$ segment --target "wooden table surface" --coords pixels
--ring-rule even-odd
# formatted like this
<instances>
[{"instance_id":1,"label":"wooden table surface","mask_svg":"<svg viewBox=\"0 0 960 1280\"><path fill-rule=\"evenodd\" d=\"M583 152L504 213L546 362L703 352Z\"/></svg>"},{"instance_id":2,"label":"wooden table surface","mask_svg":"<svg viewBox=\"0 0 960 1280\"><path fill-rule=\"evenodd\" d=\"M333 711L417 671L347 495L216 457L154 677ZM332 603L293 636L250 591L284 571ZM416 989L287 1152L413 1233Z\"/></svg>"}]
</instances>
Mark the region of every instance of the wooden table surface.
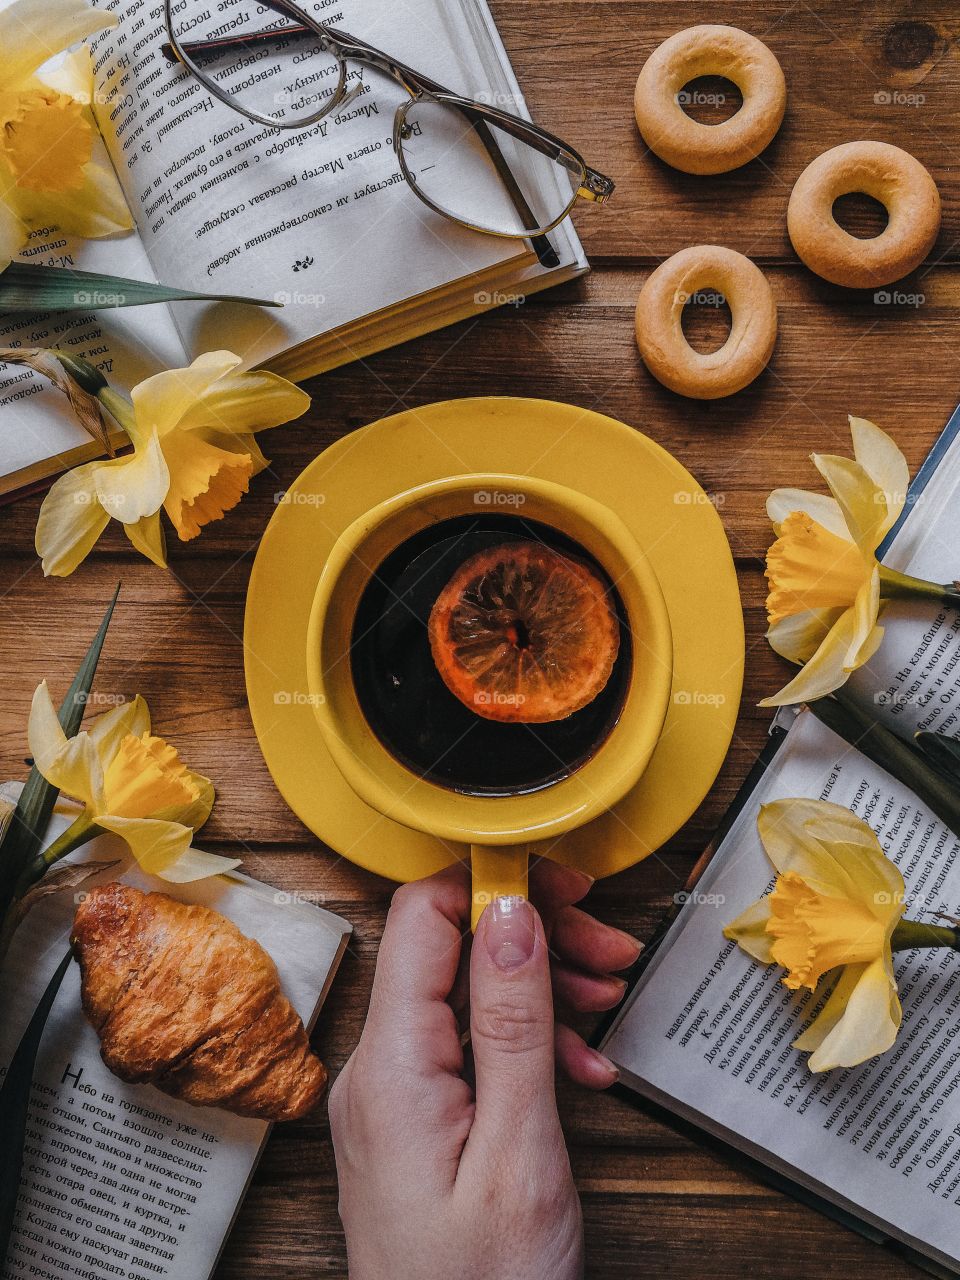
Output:
<instances>
[{"instance_id":1,"label":"wooden table surface","mask_svg":"<svg viewBox=\"0 0 960 1280\"><path fill-rule=\"evenodd\" d=\"M536 119L571 141L619 184L613 203L579 216L578 226L595 269L590 277L316 379L310 418L270 434L266 447L274 463L238 509L187 546L173 543L169 574L142 561L113 530L71 580L43 580L32 548L38 498L5 509L0 527L1 777L23 776L29 696L41 677L63 692L118 578L124 589L101 666L100 688L147 697L157 726L217 785L218 801L201 843L240 856L248 872L290 890L304 890L353 921L357 929L317 1034L318 1049L336 1072L359 1036L391 885L333 857L287 810L264 768L245 703L241 642L244 595L257 542L273 510L273 499L325 445L368 421L434 400L491 393L549 397L602 411L646 431L680 458L715 497L737 560L747 626L747 674L742 709L728 759L707 800L685 829L656 857L593 889L588 901L600 919L647 936L722 815L764 740L769 714L755 705L785 674L764 641L765 494L774 486L811 483L810 451L847 451L846 413L868 416L894 433L915 469L960 397L960 345L957 341L960 121L960 22L942 0L919 7L890 0L695 4L677 0L493 0L493 10ZM560 1083L560 1106L585 1213L590 1278L607 1280L645 1275L822 1279L868 1273L876 1280L919 1274L876 1247L734 1170L729 1164L614 1098L589 1096ZM827 286L798 265L786 235L785 213L790 187L806 164L831 144L868 137L900 144L930 167L944 199L943 229L930 262L897 288L913 301L889 304ZM668 34L699 21L735 22L767 41L782 63L790 93L784 126L763 158L730 175L696 179L673 172L647 153L632 122L632 85L647 54ZM770 368L750 389L724 402L682 400L653 382L640 363L632 333L635 298L652 265L685 245L722 243L753 256L769 277L779 305L780 337ZM333 1158L325 1116L275 1131L216 1275L222 1280L345 1275ZM695 341L718 340L722 318L708 314L691 318ZM852 225L876 232L868 210L851 207Z\"/></svg>"}]
</instances>

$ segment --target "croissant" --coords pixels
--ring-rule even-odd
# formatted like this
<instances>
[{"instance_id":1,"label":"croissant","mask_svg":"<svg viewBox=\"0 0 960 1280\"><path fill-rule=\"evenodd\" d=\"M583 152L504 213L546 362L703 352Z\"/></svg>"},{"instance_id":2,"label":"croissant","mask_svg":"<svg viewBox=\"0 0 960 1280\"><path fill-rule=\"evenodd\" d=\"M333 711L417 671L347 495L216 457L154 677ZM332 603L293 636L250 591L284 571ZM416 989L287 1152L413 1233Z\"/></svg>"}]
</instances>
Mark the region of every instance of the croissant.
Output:
<instances>
[{"instance_id":1,"label":"croissant","mask_svg":"<svg viewBox=\"0 0 960 1280\"><path fill-rule=\"evenodd\" d=\"M80 966L83 1010L100 1037L102 1060L120 1079L132 1083L150 1083L170 1095L198 1106L220 1106L238 1115L270 1120L295 1120L310 1111L322 1096L326 1082L326 1069L310 1049L304 1025L281 990L275 965L264 949L219 913L203 906L185 905L160 892L146 893L115 882L91 890L76 912L71 940Z\"/></svg>"}]
</instances>

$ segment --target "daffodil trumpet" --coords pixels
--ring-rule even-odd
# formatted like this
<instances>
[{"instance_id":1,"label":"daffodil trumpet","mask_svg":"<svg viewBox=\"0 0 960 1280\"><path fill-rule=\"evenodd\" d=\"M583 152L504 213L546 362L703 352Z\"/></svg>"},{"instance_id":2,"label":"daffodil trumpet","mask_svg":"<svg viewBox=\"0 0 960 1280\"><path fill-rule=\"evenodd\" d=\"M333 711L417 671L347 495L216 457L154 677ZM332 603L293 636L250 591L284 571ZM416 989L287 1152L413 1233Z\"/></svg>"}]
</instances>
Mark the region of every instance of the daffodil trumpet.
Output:
<instances>
[{"instance_id":1,"label":"daffodil trumpet","mask_svg":"<svg viewBox=\"0 0 960 1280\"><path fill-rule=\"evenodd\" d=\"M757 822L759 836L776 876L772 891L752 904L724 929L724 935L761 963L783 968L782 982L789 990L814 992L815 1017L794 1042L794 1047L811 1055L807 1063L812 1072L854 1067L891 1049L903 1021L892 957L897 952L922 948L947 948L960 951L960 924L947 926L905 919L906 887L897 865L886 857L872 828L843 806L823 801L791 797L761 806Z\"/></svg>"},{"instance_id":2,"label":"daffodil trumpet","mask_svg":"<svg viewBox=\"0 0 960 1280\"><path fill-rule=\"evenodd\" d=\"M31 352L28 358L54 357L77 391L108 411L125 433L133 449L120 456L81 465L58 479L42 502L35 541L45 575L68 576L85 559L112 519L119 522L133 547L160 567L166 567L166 541L160 513L164 511L181 541L194 539L206 524L219 519L240 502L252 477L268 466L254 434L300 417L310 405L310 397L287 380L263 370L242 371L240 357L226 350L202 354L188 368L162 371L133 388L128 397L109 384L98 370L81 359L58 352Z\"/></svg>"},{"instance_id":3,"label":"daffodil trumpet","mask_svg":"<svg viewBox=\"0 0 960 1280\"><path fill-rule=\"evenodd\" d=\"M821 698L841 687L853 672L868 663L881 645L885 631L879 620L888 600L923 599L960 610L960 587L957 583L937 584L897 572L878 563L877 551L905 508L910 475L903 454L888 435L866 419L849 418L855 458L813 454L813 462L826 482L831 494L783 488L772 492L766 506L776 537L766 558L768 641L777 652L803 668L781 691L761 701L762 706L789 705Z\"/></svg>"},{"instance_id":4,"label":"daffodil trumpet","mask_svg":"<svg viewBox=\"0 0 960 1280\"><path fill-rule=\"evenodd\" d=\"M94 72L88 45L80 44L51 67L51 58L117 23L116 15L96 9L79 0L14 0L0 10L0 271L8 266L36 228L55 227L65 233L91 238L111 237L131 232L133 223L118 181L105 156L97 153L97 126L93 116Z\"/></svg>"}]
</instances>

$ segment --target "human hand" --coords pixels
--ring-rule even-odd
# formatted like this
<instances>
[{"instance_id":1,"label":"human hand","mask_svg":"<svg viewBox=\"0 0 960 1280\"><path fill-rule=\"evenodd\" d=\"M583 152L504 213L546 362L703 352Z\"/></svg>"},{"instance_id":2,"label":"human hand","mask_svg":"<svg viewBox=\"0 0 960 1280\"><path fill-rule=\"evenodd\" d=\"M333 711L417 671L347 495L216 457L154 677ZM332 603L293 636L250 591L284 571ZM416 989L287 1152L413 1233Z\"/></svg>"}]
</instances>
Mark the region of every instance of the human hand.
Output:
<instances>
[{"instance_id":1,"label":"human hand","mask_svg":"<svg viewBox=\"0 0 960 1280\"><path fill-rule=\"evenodd\" d=\"M531 893L541 910L514 899L501 900L483 913L472 948L469 944L470 890L468 871L458 866L396 891L381 944L369 1011L361 1041L332 1088L329 1106L351 1280L569 1280L582 1274L582 1219L557 1112L554 1083L554 1054L572 1077L591 1087L605 1087L616 1079L616 1070L568 1027L554 1025L550 954L554 950L553 983L559 997L576 1009L605 1009L619 998L624 984L608 974L634 961L640 946L626 935L595 922L572 906L589 888L588 878L542 860L531 874ZM468 1082L458 1020L468 1003L475 1087Z\"/></svg>"}]
</instances>

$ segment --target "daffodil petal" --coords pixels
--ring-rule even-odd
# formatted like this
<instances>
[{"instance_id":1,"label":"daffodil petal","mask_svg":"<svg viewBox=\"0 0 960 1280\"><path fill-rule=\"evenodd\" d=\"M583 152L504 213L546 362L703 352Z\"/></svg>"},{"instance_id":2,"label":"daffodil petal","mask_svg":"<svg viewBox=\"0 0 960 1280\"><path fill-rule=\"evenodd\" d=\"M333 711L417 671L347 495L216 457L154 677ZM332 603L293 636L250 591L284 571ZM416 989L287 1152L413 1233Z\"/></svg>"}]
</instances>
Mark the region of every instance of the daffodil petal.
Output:
<instances>
[{"instance_id":1,"label":"daffodil petal","mask_svg":"<svg viewBox=\"0 0 960 1280\"><path fill-rule=\"evenodd\" d=\"M22 215L30 221L49 223L70 234L88 238L107 238L128 233L133 227L133 221L115 174L107 165L91 160L84 166L82 187L59 192L18 189L17 205Z\"/></svg>"},{"instance_id":2,"label":"daffodil petal","mask_svg":"<svg viewBox=\"0 0 960 1280\"><path fill-rule=\"evenodd\" d=\"M769 900L765 897L752 904L723 929L724 936L735 942L745 951L760 962L766 964L773 964L772 947L775 939L765 930L771 914Z\"/></svg>"},{"instance_id":3,"label":"daffodil petal","mask_svg":"<svg viewBox=\"0 0 960 1280\"><path fill-rule=\"evenodd\" d=\"M876 834L870 826L843 806L817 801L804 810L803 831L812 839L816 840L843 869L857 888L859 897L877 917L887 922L898 919L903 913L905 902L905 883L899 868L884 852Z\"/></svg>"},{"instance_id":4,"label":"daffodil petal","mask_svg":"<svg viewBox=\"0 0 960 1280\"><path fill-rule=\"evenodd\" d=\"M843 612L842 608L810 610L784 618L771 625L766 634L766 638L773 649L782 656L800 665L809 660L817 650L833 625Z\"/></svg>"},{"instance_id":5,"label":"daffodil petal","mask_svg":"<svg viewBox=\"0 0 960 1280\"><path fill-rule=\"evenodd\" d=\"M793 1047L804 1052L812 1052L818 1049L843 1016L852 993L868 966L867 962L844 966L826 1003L820 1013L800 1036L793 1043Z\"/></svg>"},{"instance_id":6,"label":"daffodil petal","mask_svg":"<svg viewBox=\"0 0 960 1280\"><path fill-rule=\"evenodd\" d=\"M240 365L242 358L228 351L217 351L202 354L187 368L163 371L145 380L132 389L131 396L138 423L144 431L156 430L162 436L177 426L197 399L205 394L211 386Z\"/></svg>"},{"instance_id":7,"label":"daffodil petal","mask_svg":"<svg viewBox=\"0 0 960 1280\"><path fill-rule=\"evenodd\" d=\"M796 676L776 694L762 700L758 705L763 706L791 705L815 700L832 692L845 683L852 669L846 665L848 654L857 632L856 610L852 607L843 612L821 643L816 652ZM882 637L882 629L878 628L881 634L873 637L871 654L876 651Z\"/></svg>"},{"instance_id":8,"label":"daffodil petal","mask_svg":"<svg viewBox=\"0 0 960 1280\"><path fill-rule=\"evenodd\" d=\"M891 966L885 958L880 958L867 966L849 995L842 1015L808 1061L809 1070L816 1072L855 1066L890 1049L896 1039L902 1019L902 1014Z\"/></svg>"},{"instance_id":9,"label":"daffodil petal","mask_svg":"<svg viewBox=\"0 0 960 1280\"><path fill-rule=\"evenodd\" d=\"M779 527L787 517L795 512L804 512L835 535L848 539L850 536L839 505L832 497L811 491L789 488L782 488L773 491L768 498L766 506L767 513L779 537Z\"/></svg>"},{"instance_id":10,"label":"daffodil petal","mask_svg":"<svg viewBox=\"0 0 960 1280\"><path fill-rule=\"evenodd\" d=\"M251 477L259 474L270 465L269 460L264 455L252 433L240 433L233 435L210 431L201 431L197 433L209 443L220 449L238 454L246 454L251 460L252 466Z\"/></svg>"},{"instance_id":11,"label":"daffodil petal","mask_svg":"<svg viewBox=\"0 0 960 1280\"><path fill-rule=\"evenodd\" d=\"M108 524L109 516L97 499L94 473L100 464L87 464L67 473L52 486L41 506L35 533L35 547L42 560L43 573L47 576L68 576L84 560Z\"/></svg>"},{"instance_id":12,"label":"daffodil petal","mask_svg":"<svg viewBox=\"0 0 960 1280\"><path fill-rule=\"evenodd\" d=\"M51 70L44 71L38 78L45 85L88 105L93 102L94 80L91 52L88 45L83 45L78 49L63 55Z\"/></svg>"},{"instance_id":13,"label":"daffodil petal","mask_svg":"<svg viewBox=\"0 0 960 1280\"><path fill-rule=\"evenodd\" d=\"M797 874L817 892L828 897L857 897L857 887L845 869L810 831L810 824L821 816L824 806L832 810L837 807L827 802L799 797L790 797L761 805L757 820L757 829L766 854L778 875Z\"/></svg>"},{"instance_id":14,"label":"daffodil petal","mask_svg":"<svg viewBox=\"0 0 960 1280\"><path fill-rule=\"evenodd\" d=\"M150 714L145 700L138 694L133 700L119 704L95 719L86 730L93 743L103 766L107 765L116 753L122 740L129 734L139 737L143 734L149 734L151 729Z\"/></svg>"},{"instance_id":15,"label":"daffodil petal","mask_svg":"<svg viewBox=\"0 0 960 1280\"><path fill-rule=\"evenodd\" d=\"M895 523L905 504L910 482L909 469L906 458L889 435L867 419L850 416L849 421L856 460L886 494L888 513L884 533Z\"/></svg>"},{"instance_id":16,"label":"daffodil petal","mask_svg":"<svg viewBox=\"0 0 960 1280\"><path fill-rule=\"evenodd\" d=\"M30 75L56 54L100 31L116 26L118 20L115 15L93 8L84 0L57 0L57 4L50 4L48 0L15 0L0 10L0 43L4 88L12 88Z\"/></svg>"},{"instance_id":17,"label":"daffodil petal","mask_svg":"<svg viewBox=\"0 0 960 1280\"><path fill-rule=\"evenodd\" d=\"M889 526L886 495L858 462L835 455L815 455L812 459L828 485L842 512L849 536L857 545L866 559L872 557L882 538L884 530Z\"/></svg>"},{"instance_id":18,"label":"daffodil petal","mask_svg":"<svg viewBox=\"0 0 960 1280\"><path fill-rule=\"evenodd\" d=\"M195 833L206 823L212 809L215 799L215 789L210 779L196 772L187 770L191 781L196 787L199 793L196 801L190 806L179 809L177 816L177 821L192 828Z\"/></svg>"},{"instance_id":19,"label":"daffodil petal","mask_svg":"<svg viewBox=\"0 0 960 1280\"><path fill-rule=\"evenodd\" d=\"M27 242L29 234L28 227L5 197L6 193L0 189L0 272L6 268ZM4 180L0 174L0 184Z\"/></svg>"},{"instance_id":20,"label":"daffodil petal","mask_svg":"<svg viewBox=\"0 0 960 1280\"><path fill-rule=\"evenodd\" d=\"M64 748L68 741L55 710L46 680L44 678L34 692L28 724L28 741L31 754L40 773L46 776L46 771Z\"/></svg>"},{"instance_id":21,"label":"daffodil petal","mask_svg":"<svg viewBox=\"0 0 960 1280\"><path fill-rule=\"evenodd\" d=\"M28 724L28 743L37 769L46 780L69 796L77 799L96 812L102 802L102 771L95 747L89 735L82 732L68 739L59 722L46 682L42 681L34 693Z\"/></svg>"},{"instance_id":22,"label":"daffodil petal","mask_svg":"<svg viewBox=\"0 0 960 1280\"><path fill-rule=\"evenodd\" d=\"M113 815L99 815L97 819L97 825L117 835L125 841L141 868L149 874L161 875L171 867L190 847L193 836L193 829L180 823L152 818L120 817Z\"/></svg>"},{"instance_id":23,"label":"daffodil petal","mask_svg":"<svg viewBox=\"0 0 960 1280\"><path fill-rule=\"evenodd\" d=\"M144 517L154 515L162 505L170 486L170 474L155 430L146 442L132 454L96 465L93 474L99 503L108 514L126 524L134 524Z\"/></svg>"},{"instance_id":24,"label":"daffodil petal","mask_svg":"<svg viewBox=\"0 0 960 1280\"><path fill-rule=\"evenodd\" d=\"M310 407L311 399L307 394L284 378L266 371L230 372L219 378L200 394L187 409L178 424L181 430L206 429L224 433L247 433L276 427L299 417Z\"/></svg>"},{"instance_id":25,"label":"daffodil petal","mask_svg":"<svg viewBox=\"0 0 960 1280\"><path fill-rule=\"evenodd\" d=\"M157 512L151 516L144 516L137 522L124 524L124 531L133 547L161 568L167 567L165 538L160 519L160 513Z\"/></svg>"},{"instance_id":26,"label":"daffodil petal","mask_svg":"<svg viewBox=\"0 0 960 1280\"><path fill-rule=\"evenodd\" d=\"M858 592L853 606L854 616L854 631L848 649L844 667L852 671L863 665L877 651L885 630L877 625L881 607L879 566L875 565L870 575Z\"/></svg>"},{"instance_id":27,"label":"daffodil petal","mask_svg":"<svg viewBox=\"0 0 960 1280\"><path fill-rule=\"evenodd\" d=\"M164 880L173 883L188 883L209 877L227 873L237 868L240 864L240 860L225 857L190 848L183 853L173 864L157 873Z\"/></svg>"}]
</instances>

